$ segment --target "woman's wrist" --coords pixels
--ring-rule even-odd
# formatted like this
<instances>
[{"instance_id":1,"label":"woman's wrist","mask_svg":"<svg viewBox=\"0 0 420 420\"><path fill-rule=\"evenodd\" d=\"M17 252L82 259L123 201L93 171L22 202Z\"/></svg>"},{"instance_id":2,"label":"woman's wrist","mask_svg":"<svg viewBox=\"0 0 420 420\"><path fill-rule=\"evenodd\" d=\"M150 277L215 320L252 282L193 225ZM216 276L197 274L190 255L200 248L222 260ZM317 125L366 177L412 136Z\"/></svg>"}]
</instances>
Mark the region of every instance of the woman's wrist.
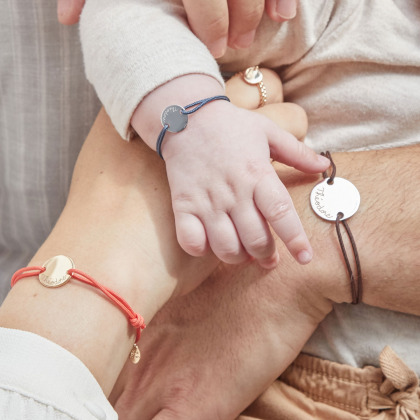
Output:
<instances>
[{"instance_id":1,"label":"woman's wrist","mask_svg":"<svg viewBox=\"0 0 420 420\"><path fill-rule=\"evenodd\" d=\"M118 138L105 112L101 112L83 148L75 168L70 194L65 208L53 231L31 261L30 265L40 265L53 256L63 254L73 259L76 267L118 294L148 322L170 297L185 293L197 286L216 266L212 258L198 260L188 256L177 245L167 187L163 167L152 151L140 142L127 143ZM44 288L35 277L19 281L9 294L0 310L0 326L33 332L54 341L74 354L91 370L106 393L111 389L133 346L136 331L129 323L124 313L95 288L72 280L64 286L53 290Z\"/></svg>"}]
</instances>

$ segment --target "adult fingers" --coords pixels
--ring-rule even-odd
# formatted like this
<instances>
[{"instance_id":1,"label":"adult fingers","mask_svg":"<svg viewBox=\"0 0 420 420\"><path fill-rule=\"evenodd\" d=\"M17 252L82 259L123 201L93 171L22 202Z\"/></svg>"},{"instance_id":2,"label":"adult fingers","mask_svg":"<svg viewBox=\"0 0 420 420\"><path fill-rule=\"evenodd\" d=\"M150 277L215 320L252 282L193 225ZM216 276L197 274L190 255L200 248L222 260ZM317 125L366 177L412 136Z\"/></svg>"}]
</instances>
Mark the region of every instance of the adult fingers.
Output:
<instances>
[{"instance_id":1,"label":"adult fingers","mask_svg":"<svg viewBox=\"0 0 420 420\"><path fill-rule=\"evenodd\" d=\"M281 183L273 169L273 173L265 175L258 183L254 195L254 199L257 206L263 215L286 246L292 256L301 264L306 264L311 261L313 254L311 246L288 193L283 184Z\"/></svg>"},{"instance_id":2,"label":"adult fingers","mask_svg":"<svg viewBox=\"0 0 420 420\"><path fill-rule=\"evenodd\" d=\"M254 39L257 26L258 26L264 11L265 4L264 0L228 0L229 14L229 36L228 45L233 48L248 48L252 43Z\"/></svg>"},{"instance_id":3,"label":"adult fingers","mask_svg":"<svg viewBox=\"0 0 420 420\"><path fill-rule=\"evenodd\" d=\"M266 0L265 5L266 11L268 15L271 19L275 21L280 22L286 21L292 19L296 16L297 6L297 0Z\"/></svg>"},{"instance_id":4,"label":"adult fingers","mask_svg":"<svg viewBox=\"0 0 420 420\"><path fill-rule=\"evenodd\" d=\"M267 118L265 127L267 136L269 140L270 151L271 157L275 160L297 169L303 172L310 173L319 173L325 171L330 165L330 161L325 157L317 154L310 148L303 143L298 141L293 135L281 129L275 124Z\"/></svg>"},{"instance_id":5,"label":"adult fingers","mask_svg":"<svg viewBox=\"0 0 420 420\"><path fill-rule=\"evenodd\" d=\"M85 2L85 0L57 0L57 14L59 22L65 25L72 25L78 22L82 10Z\"/></svg>"},{"instance_id":6,"label":"adult fingers","mask_svg":"<svg viewBox=\"0 0 420 420\"><path fill-rule=\"evenodd\" d=\"M229 12L226 0L183 0L184 6L190 27L195 34L208 48L214 57L218 58L224 55L227 47L229 20Z\"/></svg>"}]
</instances>

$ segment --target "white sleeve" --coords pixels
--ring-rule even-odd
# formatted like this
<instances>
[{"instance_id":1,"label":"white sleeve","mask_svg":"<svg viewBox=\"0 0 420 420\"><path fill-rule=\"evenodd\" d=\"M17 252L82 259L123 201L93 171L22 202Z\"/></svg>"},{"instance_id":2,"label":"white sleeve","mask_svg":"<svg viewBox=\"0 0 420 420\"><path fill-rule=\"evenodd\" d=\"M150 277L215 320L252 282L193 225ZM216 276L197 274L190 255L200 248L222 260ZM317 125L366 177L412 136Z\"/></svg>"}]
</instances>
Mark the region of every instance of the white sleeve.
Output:
<instances>
[{"instance_id":1,"label":"white sleeve","mask_svg":"<svg viewBox=\"0 0 420 420\"><path fill-rule=\"evenodd\" d=\"M212 76L224 85L217 63L206 47L190 30L187 24L183 7L175 0L87 0L80 19L80 31L87 78L93 84L100 99L120 135L127 140L130 136L130 119L137 106L146 95L157 87L181 75L196 73Z\"/></svg>"},{"instance_id":2,"label":"white sleeve","mask_svg":"<svg viewBox=\"0 0 420 420\"><path fill-rule=\"evenodd\" d=\"M37 419L48 420L116 420L118 416L111 406L98 383L84 364L71 353L54 343L33 333L12 329L0 328L0 418L10 420L33 420Z\"/></svg>"}]
</instances>

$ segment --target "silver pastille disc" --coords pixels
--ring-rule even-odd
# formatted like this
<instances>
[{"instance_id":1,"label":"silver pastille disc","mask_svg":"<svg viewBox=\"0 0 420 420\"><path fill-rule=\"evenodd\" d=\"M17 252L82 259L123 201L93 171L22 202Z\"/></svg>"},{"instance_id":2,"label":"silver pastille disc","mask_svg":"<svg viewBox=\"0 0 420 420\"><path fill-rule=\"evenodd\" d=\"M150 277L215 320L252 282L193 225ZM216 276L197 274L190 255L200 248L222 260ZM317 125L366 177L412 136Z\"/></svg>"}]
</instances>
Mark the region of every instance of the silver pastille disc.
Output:
<instances>
[{"instance_id":1,"label":"silver pastille disc","mask_svg":"<svg viewBox=\"0 0 420 420\"><path fill-rule=\"evenodd\" d=\"M250 67L245 70L243 74L244 81L250 84L255 85L260 83L263 79L263 75L258 66L253 66L255 67Z\"/></svg>"},{"instance_id":2,"label":"silver pastille disc","mask_svg":"<svg viewBox=\"0 0 420 420\"><path fill-rule=\"evenodd\" d=\"M71 277L67 272L70 269L74 269L74 264L71 258L62 255L58 255L47 260L43 265L46 269L44 272L39 275L39 282L46 287L54 288L55 287L59 287L63 285L69 281Z\"/></svg>"},{"instance_id":3,"label":"silver pastille disc","mask_svg":"<svg viewBox=\"0 0 420 420\"><path fill-rule=\"evenodd\" d=\"M181 112L186 110L182 107L177 105L171 105L164 109L161 116L161 121L163 126L168 125L169 127L167 131L174 133L178 133L186 128L188 121L188 115Z\"/></svg>"},{"instance_id":4,"label":"silver pastille disc","mask_svg":"<svg viewBox=\"0 0 420 420\"><path fill-rule=\"evenodd\" d=\"M333 184L328 184L328 178L315 186L312 191L310 197L311 206L315 213L322 218L331 221L336 221L337 215L340 211L343 215L342 220L349 218L356 213L360 204L360 195L356 187L349 181L343 178L335 177Z\"/></svg>"}]
</instances>

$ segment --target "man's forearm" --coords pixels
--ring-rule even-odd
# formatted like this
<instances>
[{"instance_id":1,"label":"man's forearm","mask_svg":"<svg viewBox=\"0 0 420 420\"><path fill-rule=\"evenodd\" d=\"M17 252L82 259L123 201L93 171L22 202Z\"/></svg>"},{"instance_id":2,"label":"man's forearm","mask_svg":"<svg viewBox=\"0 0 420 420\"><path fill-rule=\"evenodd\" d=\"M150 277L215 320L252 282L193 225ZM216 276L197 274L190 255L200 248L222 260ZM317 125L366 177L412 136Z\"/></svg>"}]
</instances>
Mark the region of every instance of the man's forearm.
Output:
<instances>
[{"instance_id":1,"label":"man's forearm","mask_svg":"<svg viewBox=\"0 0 420 420\"><path fill-rule=\"evenodd\" d=\"M417 204L420 199L420 186L418 182L420 175L420 145L385 150L343 153L333 153L333 158L337 166L337 176L349 179L358 189L361 196L361 204L359 210L349 221L359 251L363 277L363 302L375 306L420 315L420 290L417 286L419 270L420 239L419 235L420 221ZM284 177L281 169L279 173L290 188L291 193L312 242L316 254L311 268L322 277L321 287L327 297L337 302L351 300L349 280L333 223L322 220L312 212L309 202L309 194L313 187L322 178L305 180L302 175L289 172Z\"/></svg>"}]
</instances>

